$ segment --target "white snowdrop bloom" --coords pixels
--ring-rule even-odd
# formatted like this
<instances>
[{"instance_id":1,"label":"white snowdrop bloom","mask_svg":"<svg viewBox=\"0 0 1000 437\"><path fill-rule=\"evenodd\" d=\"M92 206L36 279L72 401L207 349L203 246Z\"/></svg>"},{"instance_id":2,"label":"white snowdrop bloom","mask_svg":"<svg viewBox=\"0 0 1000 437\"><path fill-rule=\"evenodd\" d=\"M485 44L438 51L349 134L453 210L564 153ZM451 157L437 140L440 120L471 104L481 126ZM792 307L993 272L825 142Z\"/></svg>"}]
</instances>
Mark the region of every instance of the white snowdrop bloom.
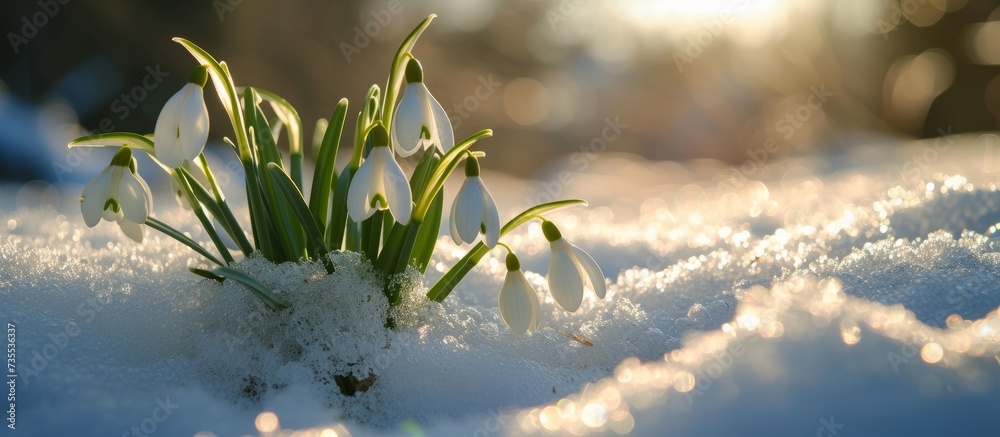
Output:
<instances>
[{"instance_id":1,"label":"white snowdrop bloom","mask_svg":"<svg viewBox=\"0 0 1000 437\"><path fill-rule=\"evenodd\" d=\"M494 199L479 176L480 170L477 158L470 156L466 161L466 178L457 195L451 209L450 224L451 235L456 244L473 243L479 234L483 233L485 244L491 248L495 247L499 239L500 231L499 215L496 203Z\"/></svg>"},{"instance_id":2,"label":"white snowdrop bloom","mask_svg":"<svg viewBox=\"0 0 1000 437\"><path fill-rule=\"evenodd\" d=\"M110 165L87 184L80 198L82 216L89 227L95 227L102 219L117 222L125 235L138 242L143 242L144 230L142 225L147 219L152 208L152 195L146 182L138 175L130 148L122 147L115 155Z\"/></svg>"},{"instance_id":3,"label":"white snowdrop bloom","mask_svg":"<svg viewBox=\"0 0 1000 437\"><path fill-rule=\"evenodd\" d=\"M412 209L412 196L407 179L388 146L388 135L383 126L379 124L372 128L371 135L373 146L368 156L355 173L348 191L347 206L350 217L356 222L360 222L372 216L376 210L384 210L389 209L396 221L404 224L409 222Z\"/></svg>"},{"instance_id":4,"label":"white snowdrop bloom","mask_svg":"<svg viewBox=\"0 0 1000 437\"><path fill-rule=\"evenodd\" d=\"M533 332L538 329L540 313L540 302L535 291L520 269L519 259L512 253L508 253L506 263L508 271L498 298L498 305L501 317L505 324L516 334L522 334L526 332Z\"/></svg>"},{"instance_id":5,"label":"white snowdrop bloom","mask_svg":"<svg viewBox=\"0 0 1000 437\"><path fill-rule=\"evenodd\" d=\"M593 290L599 299L603 299L606 294L606 287L604 275L600 268L591 256L581 249L563 238L555 225L549 221L545 221L542 226L543 233L550 244L551 258L547 277L551 294L556 302L566 311L573 312L579 308L582 302L585 285Z\"/></svg>"},{"instance_id":6,"label":"white snowdrop bloom","mask_svg":"<svg viewBox=\"0 0 1000 437\"><path fill-rule=\"evenodd\" d=\"M154 131L154 152L157 160L169 167L174 168L180 167L186 160L193 161L203 150L207 141L209 130L209 119L203 91L207 78L207 69L203 66L199 66L192 75L190 81L168 100L159 114Z\"/></svg>"},{"instance_id":7,"label":"white snowdrop bloom","mask_svg":"<svg viewBox=\"0 0 1000 437\"><path fill-rule=\"evenodd\" d=\"M454 135L451 123L444 109L428 90L422 81L423 77L422 68L417 60L411 59L407 65L405 75L407 83L392 122L392 137L395 150L401 157L407 157L434 144L445 153L454 146Z\"/></svg>"}]
</instances>

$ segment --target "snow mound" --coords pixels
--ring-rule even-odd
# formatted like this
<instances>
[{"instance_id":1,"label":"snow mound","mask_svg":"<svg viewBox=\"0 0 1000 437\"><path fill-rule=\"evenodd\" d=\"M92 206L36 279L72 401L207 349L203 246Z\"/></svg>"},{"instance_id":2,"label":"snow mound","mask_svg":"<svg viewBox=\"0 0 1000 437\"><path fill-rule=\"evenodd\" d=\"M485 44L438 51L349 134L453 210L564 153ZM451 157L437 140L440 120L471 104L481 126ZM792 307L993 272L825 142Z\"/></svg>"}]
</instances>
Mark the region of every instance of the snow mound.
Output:
<instances>
[{"instance_id":1,"label":"snow mound","mask_svg":"<svg viewBox=\"0 0 1000 437\"><path fill-rule=\"evenodd\" d=\"M984 432L996 426L988 407L1000 401L999 245L1000 199L992 173L975 166L976 142L962 138L918 177L901 177L900 164L929 146L924 142L894 151L860 148L849 153L799 157L769 164L751 179L732 181L732 170L704 163L636 163L611 154L597 158L577 182L563 187L564 196L591 198L593 205L552 216L566 238L592 253L608 279L608 297L602 301L588 293L580 310L569 314L555 306L544 277L549 254L538 224L529 225L505 238L517 253L542 303L541 330L531 335L515 336L501 322L495 303L505 270L501 250L486 256L443 304L425 301L424 292L464 252L443 236L424 279L411 269L404 278L404 304L391 311L398 329L383 326L388 309L375 273L358 255L334 253L335 275L312 263L274 265L254 256L234 266L258 278L292 303L293 309L273 313L240 285L203 280L186 270L206 263L185 247L150 230L142 246L129 242L110 223L87 229L72 201L78 188L64 187L66 203L54 208L20 208L0 217L0 321L17 325L18 425L28 435L159 433L163 435L331 435L552 435L621 434L644 435L729 435L753 429L766 434L830 435L845 428L860 434L945 433L959 425ZM483 173L503 206L539 196L533 183ZM190 217L160 201L157 216L206 241ZM340 393L335 376L375 377L369 389L349 397ZM915 417L943 417L930 425Z\"/></svg>"}]
</instances>

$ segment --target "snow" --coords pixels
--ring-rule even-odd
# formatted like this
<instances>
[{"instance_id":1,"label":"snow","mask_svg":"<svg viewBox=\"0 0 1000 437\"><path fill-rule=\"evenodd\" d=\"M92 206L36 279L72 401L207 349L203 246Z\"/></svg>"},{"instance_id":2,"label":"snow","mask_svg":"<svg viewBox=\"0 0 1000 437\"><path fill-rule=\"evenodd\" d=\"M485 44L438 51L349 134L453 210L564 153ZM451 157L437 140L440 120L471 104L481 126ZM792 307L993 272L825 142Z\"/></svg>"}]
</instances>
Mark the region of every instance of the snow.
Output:
<instances>
[{"instance_id":1,"label":"snow","mask_svg":"<svg viewBox=\"0 0 1000 437\"><path fill-rule=\"evenodd\" d=\"M503 239L515 249L542 302L541 330L531 335L514 336L501 322L495 303L505 272L502 249L488 255L442 305L424 301L419 278L412 276L406 303L394 314L399 328L386 330L380 321L388 309L371 269L355 255L334 254L338 274L327 277L319 264L275 265L254 257L237 264L291 301L294 309L274 314L241 286L202 280L186 270L206 263L187 248L148 229L145 244L131 243L109 222L90 230L84 225L75 199L81 187L37 184L0 190L0 257L0 322L17 325L17 428L25 435L350 435L354 436L617 435L896 435L987 434L995 431L994 409L1000 399L1000 244L997 240L1000 200L987 150L974 136L949 138L945 149L930 140L889 148L883 138L856 137L849 151L803 155L734 170L713 162L649 162L611 153L596 156L584 167L555 167L534 183L484 171L482 176L509 218L517 207L552 197L586 197L592 204L552 216L566 238L593 254L609 280L608 297L599 301L589 292L580 311L569 315L554 304L544 279L549 247L535 223ZM377 375L371 390L349 398L341 395L329 376L346 372ZM157 216L204 240L193 219L158 192ZM465 252L443 236L424 284L428 285Z\"/></svg>"}]
</instances>

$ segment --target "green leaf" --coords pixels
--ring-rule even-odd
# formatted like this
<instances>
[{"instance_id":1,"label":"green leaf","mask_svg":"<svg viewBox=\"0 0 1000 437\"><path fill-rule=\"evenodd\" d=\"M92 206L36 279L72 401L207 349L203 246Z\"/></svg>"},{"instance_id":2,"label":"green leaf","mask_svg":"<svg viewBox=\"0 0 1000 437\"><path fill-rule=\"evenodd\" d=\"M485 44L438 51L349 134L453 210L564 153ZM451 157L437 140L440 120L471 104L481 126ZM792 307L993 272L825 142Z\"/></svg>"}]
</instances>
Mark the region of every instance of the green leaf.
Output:
<instances>
[{"instance_id":1,"label":"green leaf","mask_svg":"<svg viewBox=\"0 0 1000 437\"><path fill-rule=\"evenodd\" d=\"M214 280L222 283L225 279L225 277L218 275L211 271L192 267L189 267L188 270L197 275L207 279Z\"/></svg>"},{"instance_id":2,"label":"green leaf","mask_svg":"<svg viewBox=\"0 0 1000 437\"><path fill-rule=\"evenodd\" d=\"M347 194L351 182L352 172L349 168L345 168L336 182L334 189L334 194L332 202L331 217L327 227L326 238L327 246L334 250L338 250L344 247L344 238L348 220L348 213L346 205Z\"/></svg>"},{"instance_id":3,"label":"green leaf","mask_svg":"<svg viewBox=\"0 0 1000 437\"><path fill-rule=\"evenodd\" d=\"M326 266L328 273L333 273L333 266L327 255L328 251L323 239L322 234L299 191L292 180L274 163L269 163L267 167L276 186L277 185L294 212L310 243L311 248L310 252L319 256Z\"/></svg>"},{"instance_id":4,"label":"green leaf","mask_svg":"<svg viewBox=\"0 0 1000 437\"><path fill-rule=\"evenodd\" d=\"M237 243L245 256L249 256L254 250L252 246L231 210L219 185L203 152L199 157L200 166L213 191L215 200L219 206L224 217L218 220L227 222L231 228L231 235Z\"/></svg>"},{"instance_id":5,"label":"green leaf","mask_svg":"<svg viewBox=\"0 0 1000 437\"><path fill-rule=\"evenodd\" d=\"M152 217L148 217L145 224L153 228L187 246L196 252L202 255L214 263L221 266L225 264L219 260L206 249L193 240L174 228Z\"/></svg>"},{"instance_id":6,"label":"green leaf","mask_svg":"<svg viewBox=\"0 0 1000 437\"><path fill-rule=\"evenodd\" d=\"M443 202L444 192L440 190L432 202L427 214L419 229L413 245L412 252L409 258L409 264L413 266L422 273L425 273L430 259L432 255L438 239L443 213Z\"/></svg>"},{"instance_id":7,"label":"green leaf","mask_svg":"<svg viewBox=\"0 0 1000 437\"><path fill-rule=\"evenodd\" d=\"M229 236L239 245L245 256L249 256L253 250L242 231L225 202L220 204L184 166L177 169L181 176L185 178L195 197L222 226Z\"/></svg>"},{"instance_id":8,"label":"green leaf","mask_svg":"<svg viewBox=\"0 0 1000 437\"><path fill-rule=\"evenodd\" d=\"M196 197L191 186L185 178L172 171L171 175L184 191L192 210L202 224L206 232L213 242L227 264L235 261L229 251L218 235L213 223L205 214L201 204Z\"/></svg>"},{"instance_id":9,"label":"green leaf","mask_svg":"<svg viewBox=\"0 0 1000 437\"><path fill-rule=\"evenodd\" d=\"M357 170L360 166L362 160L367 152L368 134L378 115L379 102L378 98L380 91L377 85L372 85L367 92L365 100L356 122L355 134L350 165L351 170Z\"/></svg>"},{"instance_id":10,"label":"green leaf","mask_svg":"<svg viewBox=\"0 0 1000 437\"><path fill-rule=\"evenodd\" d=\"M398 95L398 91L402 86L403 73L406 65L407 56L412 50L417 41L425 29L429 26L431 22L436 16L436 14L430 14L416 26L404 40L398 49L393 59L390 69L390 73L386 87L386 91L385 98L382 103L382 114L381 119L384 123L387 129L392 129L391 121L396 99Z\"/></svg>"},{"instance_id":11,"label":"green leaf","mask_svg":"<svg viewBox=\"0 0 1000 437\"><path fill-rule=\"evenodd\" d=\"M263 99L269 103L275 114L288 129L289 139L289 148L291 164L291 178L301 190L302 186L302 160L303 156L302 149L302 125L300 117L294 107L285 99L270 91L265 90L258 88L254 88Z\"/></svg>"},{"instance_id":12,"label":"green leaf","mask_svg":"<svg viewBox=\"0 0 1000 437\"><path fill-rule=\"evenodd\" d=\"M144 136L133 133L125 132L114 132L110 133L103 133L80 137L72 141L68 145L69 148L82 147L119 147L126 146L143 151L152 157L155 157L153 141Z\"/></svg>"},{"instance_id":13,"label":"green leaf","mask_svg":"<svg viewBox=\"0 0 1000 437\"><path fill-rule=\"evenodd\" d=\"M569 207L576 206L587 206L588 204L585 200L579 199L568 199L541 204L528 209L518 215L506 223L501 229L501 236L505 235L511 231L534 218L539 218L546 214Z\"/></svg>"},{"instance_id":14,"label":"green leaf","mask_svg":"<svg viewBox=\"0 0 1000 437\"><path fill-rule=\"evenodd\" d=\"M334 182L335 165L348 107L348 99L341 99L333 112L319 148L309 201L309 206L320 229L325 229L329 214L330 192Z\"/></svg>"},{"instance_id":15,"label":"green leaf","mask_svg":"<svg viewBox=\"0 0 1000 437\"><path fill-rule=\"evenodd\" d=\"M265 285L254 278L241 271L228 267L216 267L212 272L217 275L225 278L233 280L243 285L252 292L265 304L273 310L278 311L292 306L286 300L269 289Z\"/></svg>"}]
</instances>

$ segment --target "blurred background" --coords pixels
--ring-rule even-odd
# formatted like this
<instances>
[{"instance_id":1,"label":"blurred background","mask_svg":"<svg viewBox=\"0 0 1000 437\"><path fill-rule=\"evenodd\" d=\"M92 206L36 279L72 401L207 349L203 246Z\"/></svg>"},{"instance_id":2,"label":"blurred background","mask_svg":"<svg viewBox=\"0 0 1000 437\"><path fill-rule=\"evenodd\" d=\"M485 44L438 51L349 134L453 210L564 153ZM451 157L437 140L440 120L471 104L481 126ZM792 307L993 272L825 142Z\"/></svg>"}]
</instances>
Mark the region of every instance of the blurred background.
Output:
<instances>
[{"instance_id":1,"label":"blurred background","mask_svg":"<svg viewBox=\"0 0 1000 437\"><path fill-rule=\"evenodd\" d=\"M716 159L733 166L789 154L849 147L856 133L931 139L943 133L996 131L1000 114L1000 6L993 0L570 0L470 1L378 0L353 2L208 0L192 1L108 1L36 0L2 3L1 21L7 44L0 53L0 178L9 181L85 182L108 163L106 159L83 159L91 151L67 151L65 142L88 132L124 131L151 132L163 103L184 84L195 63L170 37L183 35L229 64L238 85L253 85L279 93L298 108L310 136L316 119L328 117L339 98L351 100L348 136L361 99L372 82L384 86L390 59L404 36L429 12L439 14L414 51L424 66L427 86L449 112L459 138L486 127L494 129L484 167L526 178L535 177L556 159L584 166L599 153L629 153L656 160ZM212 116L212 147L222 152L221 137L233 135L216 97L206 94Z\"/></svg>"}]
</instances>

